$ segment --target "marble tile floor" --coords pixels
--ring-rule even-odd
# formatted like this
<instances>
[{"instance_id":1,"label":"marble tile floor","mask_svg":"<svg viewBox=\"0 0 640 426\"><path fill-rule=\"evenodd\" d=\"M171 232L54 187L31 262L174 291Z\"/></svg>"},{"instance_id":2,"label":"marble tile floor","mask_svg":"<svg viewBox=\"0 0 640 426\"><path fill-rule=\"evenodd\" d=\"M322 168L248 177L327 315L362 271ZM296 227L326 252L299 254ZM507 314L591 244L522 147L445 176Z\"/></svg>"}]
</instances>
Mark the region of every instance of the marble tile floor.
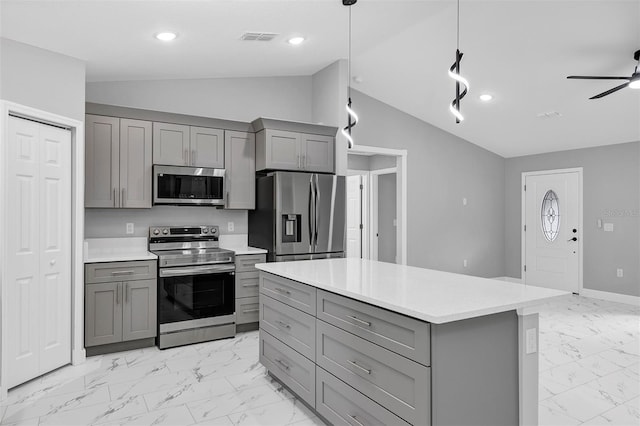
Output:
<instances>
[{"instance_id":1,"label":"marble tile floor","mask_svg":"<svg viewBox=\"0 0 640 426\"><path fill-rule=\"evenodd\" d=\"M239 334L235 339L221 340L161 351L151 348L88 358L83 365L65 367L13 389L6 400L0 402L0 425L188 425L193 424L224 425L324 425L317 417L285 389L266 375L257 358L258 331ZM639 375L640 353L640 307L571 296L543 306L540 315L540 403L539 414L541 426L562 425L599 425L640 426L640 382Z\"/></svg>"}]
</instances>

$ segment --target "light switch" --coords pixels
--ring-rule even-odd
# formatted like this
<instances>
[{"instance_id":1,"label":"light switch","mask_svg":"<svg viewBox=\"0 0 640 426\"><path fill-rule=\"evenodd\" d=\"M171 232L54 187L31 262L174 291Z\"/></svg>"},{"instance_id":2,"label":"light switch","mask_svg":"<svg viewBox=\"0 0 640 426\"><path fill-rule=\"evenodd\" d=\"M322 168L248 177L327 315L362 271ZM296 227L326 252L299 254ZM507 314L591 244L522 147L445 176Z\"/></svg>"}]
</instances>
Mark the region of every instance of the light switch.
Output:
<instances>
[{"instance_id":1,"label":"light switch","mask_svg":"<svg viewBox=\"0 0 640 426\"><path fill-rule=\"evenodd\" d=\"M537 329L535 328L530 328L532 329L527 329L525 333L526 335L526 346L525 350L526 354L532 354L537 352Z\"/></svg>"},{"instance_id":2,"label":"light switch","mask_svg":"<svg viewBox=\"0 0 640 426\"><path fill-rule=\"evenodd\" d=\"M134 223L126 223L126 234L134 234Z\"/></svg>"},{"instance_id":3,"label":"light switch","mask_svg":"<svg viewBox=\"0 0 640 426\"><path fill-rule=\"evenodd\" d=\"M612 223L604 223L604 231L607 232L613 232L614 230L614 224Z\"/></svg>"}]
</instances>

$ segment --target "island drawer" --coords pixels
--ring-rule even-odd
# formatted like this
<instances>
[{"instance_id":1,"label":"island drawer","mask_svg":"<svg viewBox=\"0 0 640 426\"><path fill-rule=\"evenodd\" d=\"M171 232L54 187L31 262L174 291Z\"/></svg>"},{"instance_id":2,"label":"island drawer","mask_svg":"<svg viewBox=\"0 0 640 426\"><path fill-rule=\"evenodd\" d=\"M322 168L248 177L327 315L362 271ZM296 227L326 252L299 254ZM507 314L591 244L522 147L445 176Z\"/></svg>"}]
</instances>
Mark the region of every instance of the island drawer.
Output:
<instances>
[{"instance_id":1,"label":"island drawer","mask_svg":"<svg viewBox=\"0 0 640 426\"><path fill-rule=\"evenodd\" d=\"M235 300L236 324L254 323L259 320L259 297L244 297L242 298L238 298Z\"/></svg>"},{"instance_id":2,"label":"island drawer","mask_svg":"<svg viewBox=\"0 0 640 426\"><path fill-rule=\"evenodd\" d=\"M258 263L262 263L266 262L266 254L257 254L255 255L237 255L235 259L236 267L236 272L241 272L252 271L256 270L255 265Z\"/></svg>"},{"instance_id":3,"label":"island drawer","mask_svg":"<svg viewBox=\"0 0 640 426\"><path fill-rule=\"evenodd\" d=\"M430 369L384 348L322 321L318 320L316 326L317 333L316 354L316 364L344 381L395 414L412 424L428 424L430 420Z\"/></svg>"},{"instance_id":4,"label":"island drawer","mask_svg":"<svg viewBox=\"0 0 640 426\"><path fill-rule=\"evenodd\" d=\"M116 282L153 279L157 279L157 264L156 260L144 260L142 261L106 262L96 263L89 263L85 265L85 283L90 284L97 283Z\"/></svg>"},{"instance_id":5,"label":"island drawer","mask_svg":"<svg viewBox=\"0 0 640 426\"><path fill-rule=\"evenodd\" d=\"M397 353L407 357L426 366L430 366L430 324L374 306L325 291L317 290L317 317L322 320L366 339Z\"/></svg>"},{"instance_id":6,"label":"island drawer","mask_svg":"<svg viewBox=\"0 0 640 426\"><path fill-rule=\"evenodd\" d=\"M316 312L316 289L311 286L285 278L270 274L260 273L260 292L275 299L280 301L285 304L301 310L311 315L315 316Z\"/></svg>"},{"instance_id":7,"label":"island drawer","mask_svg":"<svg viewBox=\"0 0 640 426\"><path fill-rule=\"evenodd\" d=\"M259 271L255 270L250 272L237 272L235 275L235 284L236 298L251 297L257 297L259 293Z\"/></svg>"},{"instance_id":8,"label":"island drawer","mask_svg":"<svg viewBox=\"0 0 640 426\"><path fill-rule=\"evenodd\" d=\"M260 326L286 344L311 360L315 360L315 342L316 319L310 315L288 306L263 294L260 297Z\"/></svg>"},{"instance_id":9,"label":"island drawer","mask_svg":"<svg viewBox=\"0 0 640 426\"><path fill-rule=\"evenodd\" d=\"M286 345L262 329L260 329L260 347L259 360L267 369L270 373L281 381L312 407L315 408L315 364L311 361Z\"/></svg>"},{"instance_id":10,"label":"island drawer","mask_svg":"<svg viewBox=\"0 0 640 426\"><path fill-rule=\"evenodd\" d=\"M409 426L408 423L321 368L316 366L316 411L334 425L352 426L361 424L366 425L386 425Z\"/></svg>"}]
</instances>

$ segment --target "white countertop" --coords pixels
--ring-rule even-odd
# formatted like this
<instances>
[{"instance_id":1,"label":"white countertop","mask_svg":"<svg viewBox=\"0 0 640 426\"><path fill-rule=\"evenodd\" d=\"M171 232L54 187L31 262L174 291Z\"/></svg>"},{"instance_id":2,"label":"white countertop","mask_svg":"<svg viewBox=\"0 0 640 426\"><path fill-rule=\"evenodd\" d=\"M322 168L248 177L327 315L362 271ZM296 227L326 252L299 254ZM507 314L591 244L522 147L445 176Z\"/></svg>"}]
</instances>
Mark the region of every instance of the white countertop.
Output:
<instances>
[{"instance_id":1,"label":"white countertop","mask_svg":"<svg viewBox=\"0 0 640 426\"><path fill-rule=\"evenodd\" d=\"M247 234L222 234L219 238L220 247L225 249L234 251L236 255L266 254L267 250L259 248L248 246L248 241Z\"/></svg>"},{"instance_id":2,"label":"white countertop","mask_svg":"<svg viewBox=\"0 0 640 426\"><path fill-rule=\"evenodd\" d=\"M130 238L96 238L84 240L84 263L144 260L154 260L158 257L147 250L148 246L148 241L146 237L132 237Z\"/></svg>"},{"instance_id":3,"label":"white countertop","mask_svg":"<svg viewBox=\"0 0 640 426\"><path fill-rule=\"evenodd\" d=\"M567 295L567 292L459 274L361 259L346 258L303 261L267 263L257 264L258 269L377 306L415 318L438 324L492 314L541 304L550 299Z\"/></svg>"}]
</instances>

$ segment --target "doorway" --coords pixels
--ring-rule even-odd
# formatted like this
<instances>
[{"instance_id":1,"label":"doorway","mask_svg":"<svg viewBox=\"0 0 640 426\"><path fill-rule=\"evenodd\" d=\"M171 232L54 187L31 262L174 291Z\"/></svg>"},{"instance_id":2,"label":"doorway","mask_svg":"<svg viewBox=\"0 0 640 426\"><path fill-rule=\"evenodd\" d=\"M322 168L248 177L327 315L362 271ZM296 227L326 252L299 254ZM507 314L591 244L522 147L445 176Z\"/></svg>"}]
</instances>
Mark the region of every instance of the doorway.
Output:
<instances>
[{"instance_id":1,"label":"doorway","mask_svg":"<svg viewBox=\"0 0 640 426\"><path fill-rule=\"evenodd\" d=\"M532 172L526 172L522 174L523 193L522 198L522 249L523 283L527 284L572 292L577 294L582 290L583 229L582 168Z\"/></svg>"},{"instance_id":2,"label":"doorway","mask_svg":"<svg viewBox=\"0 0 640 426\"><path fill-rule=\"evenodd\" d=\"M347 201L347 257L357 257L401 264L406 264L406 175L407 151L364 146L355 146L348 152Z\"/></svg>"}]
</instances>

